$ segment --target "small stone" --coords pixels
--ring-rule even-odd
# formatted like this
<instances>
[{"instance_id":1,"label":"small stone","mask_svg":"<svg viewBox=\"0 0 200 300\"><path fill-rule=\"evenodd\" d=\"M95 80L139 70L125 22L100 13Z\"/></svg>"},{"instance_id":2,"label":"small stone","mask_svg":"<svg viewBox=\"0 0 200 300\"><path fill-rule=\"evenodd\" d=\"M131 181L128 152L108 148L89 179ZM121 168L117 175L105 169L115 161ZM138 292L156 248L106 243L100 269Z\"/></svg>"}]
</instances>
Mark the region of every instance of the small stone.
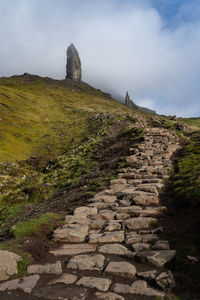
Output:
<instances>
[{"instance_id":1,"label":"small stone","mask_svg":"<svg viewBox=\"0 0 200 300\"><path fill-rule=\"evenodd\" d=\"M106 225L105 229L106 231L110 231L121 230L121 224L115 221L111 221Z\"/></svg>"},{"instance_id":2,"label":"small stone","mask_svg":"<svg viewBox=\"0 0 200 300\"><path fill-rule=\"evenodd\" d=\"M138 191L143 191L153 193L157 195L158 197L158 192L157 188L153 185L149 184L151 185L145 184L140 184L142 185L138 185L137 188Z\"/></svg>"},{"instance_id":3,"label":"small stone","mask_svg":"<svg viewBox=\"0 0 200 300\"><path fill-rule=\"evenodd\" d=\"M146 234L144 235L143 236L142 241L143 243L147 243L150 242L150 243L154 242L158 240L158 236L155 234Z\"/></svg>"},{"instance_id":4,"label":"small stone","mask_svg":"<svg viewBox=\"0 0 200 300\"><path fill-rule=\"evenodd\" d=\"M106 224L106 220L91 220L90 225L90 229L103 229L104 228Z\"/></svg>"},{"instance_id":5,"label":"small stone","mask_svg":"<svg viewBox=\"0 0 200 300\"><path fill-rule=\"evenodd\" d=\"M23 259L18 255L12 252L3 250L0 250L0 281L7 280L9 277L18 273L17 266L17 262Z\"/></svg>"},{"instance_id":6,"label":"small stone","mask_svg":"<svg viewBox=\"0 0 200 300\"><path fill-rule=\"evenodd\" d=\"M175 282L174 277L171 271L168 270L168 271L163 272L157 276L155 280L159 287L163 289L163 290L167 288L168 289L172 289L176 286Z\"/></svg>"},{"instance_id":7,"label":"small stone","mask_svg":"<svg viewBox=\"0 0 200 300\"><path fill-rule=\"evenodd\" d=\"M103 255L99 254L95 254L93 255L82 255L76 256L71 258L67 264L67 268L83 270L100 270L103 268L104 264L105 258Z\"/></svg>"},{"instance_id":8,"label":"small stone","mask_svg":"<svg viewBox=\"0 0 200 300\"><path fill-rule=\"evenodd\" d=\"M151 251L143 251L136 254L136 259L144 263L147 262L152 265L159 267L162 267L167 263L173 259L176 254L176 251L174 250L167 250L153 251L149 250Z\"/></svg>"},{"instance_id":9,"label":"small stone","mask_svg":"<svg viewBox=\"0 0 200 300\"><path fill-rule=\"evenodd\" d=\"M163 233L163 227L159 227L154 229L151 231L153 234Z\"/></svg>"},{"instance_id":10,"label":"small stone","mask_svg":"<svg viewBox=\"0 0 200 300\"><path fill-rule=\"evenodd\" d=\"M146 218L138 217L136 218L131 218L124 221L124 224L127 229L136 230L144 228L146 228L150 227L150 223L156 219L152 218Z\"/></svg>"},{"instance_id":11,"label":"small stone","mask_svg":"<svg viewBox=\"0 0 200 300\"><path fill-rule=\"evenodd\" d=\"M152 246L152 249L157 250L168 250L170 249L169 244L169 242L165 240L159 240L155 243L156 244Z\"/></svg>"},{"instance_id":12,"label":"small stone","mask_svg":"<svg viewBox=\"0 0 200 300\"><path fill-rule=\"evenodd\" d=\"M101 253L112 254L126 256L130 256L130 258L133 254L132 252L127 249L127 248L120 244L117 244L113 243L115 244L106 244L100 247L99 248L99 252Z\"/></svg>"},{"instance_id":13,"label":"small stone","mask_svg":"<svg viewBox=\"0 0 200 300\"><path fill-rule=\"evenodd\" d=\"M94 288L96 288L101 291L105 291L106 292L109 288L111 284L111 280L104 278L92 277L88 277L84 276L75 284L80 285L81 285L85 287Z\"/></svg>"},{"instance_id":14,"label":"small stone","mask_svg":"<svg viewBox=\"0 0 200 300\"><path fill-rule=\"evenodd\" d=\"M68 285L68 284L72 284L77 280L77 276L70 274L64 274L66 273L62 274L59 278L52 280L48 282L48 285L54 285L60 283L62 283Z\"/></svg>"},{"instance_id":15,"label":"small stone","mask_svg":"<svg viewBox=\"0 0 200 300\"><path fill-rule=\"evenodd\" d=\"M35 275L31 276L25 277L17 279L16 279L2 283L1 285L0 283L0 291L2 291L2 292L7 290L9 291L19 289L26 293L30 294L31 293L33 288L35 287L37 283L40 278L40 276L38 275Z\"/></svg>"},{"instance_id":16,"label":"small stone","mask_svg":"<svg viewBox=\"0 0 200 300\"><path fill-rule=\"evenodd\" d=\"M126 213L128 214L138 212L140 210L141 210L143 209L139 206L129 206L127 207L118 207L115 209L117 213Z\"/></svg>"},{"instance_id":17,"label":"small stone","mask_svg":"<svg viewBox=\"0 0 200 300\"><path fill-rule=\"evenodd\" d=\"M108 274L116 275L127 278L132 278L134 277L136 273L136 269L135 266L127 262L110 262L107 267L105 271L105 273L110 273Z\"/></svg>"},{"instance_id":18,"label":"small stone","mask_svg":"<svg viewBox=\"0 0 200 300\"><path fill-rule=\"evenodd\" d=\"M118 242L123 242L124 240L124 232L122 231L114 231L112 232L97 233L91 234L89 236L89 243L101 243Z\"/></svg>"},{"instance_id":19,"label":"small stone","mask_svg":"<svg viewBox=\"0 0 200 300\"><path fill-rule=\"evenodd\" d=\"M95 294L96 298L96 299L103 300L125 300L124 297L121 296L114 293L99 293L99 292Z\"/></svg>"},{"instance_id":20,"label":"small stone","mask_svg":"<svg viewBox=\"0 0 200 300\"><path fill-rule=\"evenodd\" d=\"M88 232L88 225L69 224L69 225L64 226L55 230L53 235L54 241L69 242L75 242L73 243L79 242L83 242Z\"/></svg>"},{"instance_id":21,"label":"small stone","mask_svg":"<svg viewBox=\"0 0 200 300\"><path fill-rule=\"evenodd\" d=\"M156 277L157 271L155 270L150 270L152 271L141 272L137 273L137 275L138 277L147 281L150 281L155 279Z\"/></svg>"},{"instance_id":22,"label":"small stone","mask_svg":"<svg viewBox=\"0 0 200 300\"><path fill-rule=\"evenodd\" d=\"M163 212L161 211L159 211L155 209L150 209L146 210L146 209L139 212L140 217L161 217L163 216Z\"/></svg>"},{"instance_id":23,"label":"small stone","mask_svg":"<svg viewBox=\"0 0 200 300\"><path fill-rule=\"evenodd\" d=\"M146 250L150 248L150 245L146 243L136 243L132 245L133 250L136 252L142 251Z\"/></svg>"},{"instance_id":24,"label":"small stone","mask_svg":"<svg viewBox=\"0 0 200 300\"><path fill-rule=\"evenodd\" d=\"M75 255L83 253L94 252L96 251L96 245L88 244L64 244L58 249L50 251L50 253L54 255L55 256L71 255Z\"/></svg>"},{"instance_id":25,"label":"small stone","mask_svg":"<svg viewBox=\"0 0 200 300\"><path fill-rule=\"evenodd\" d=\"M98 194L94 196L93 201L94 202L101 202L112 203L117 201L117 197L116 196L104 195L100 195Z\"/></svg>"},{"instance_id":26,"label":"small stone","mask_svg":"<svg viewBox=\"0 0 200 300\"><path fill-rule=\"evenodd\" d=\"M111 186L113 184L126 184L126 179L114 179L110 181Z\"/></svg>"},{"instance_id":27,"label":"small stone","mask_svg":"<svg viewBox=\"0 0 200 300\"><path fill-rule=\"evenodd\" d=\"M125 213L120 213L116 214L116 219L119 220L125 220L130 218L130 215Z\"/></svg>"},{"instance_id":28,"label":"small stone","mask_svg":"<svg viewBox=\"0 0 200 300\"><path fill-rule=\"evenodd\" d=\"M198 261L198 258L193 256L189 256L188 254L187 258L190 262L195 263L199 262Z\"/></svg>"},{"instance_id":29,"label":"small stone","mask_svg":"<svg viewBox=\"0 0 200 300\"><path fill-rule=\"evenodd\" d=\"M117 283L114 287L114 291L117 293L123 293L128 294L126 293L133 294L147 296L153 297L155 296L164 297L165 295L164 293L149 287L148 286L146 282L147 281L137 280L131 285L126 285Z\"/></svg>"},{"instance_id":30,"label":"small stone","mask_svg":"<svg viewBox=\"0 0 200 300\"><path fill-rule=\"evenodd\" d=\"M76 215L83 217L81 218L93 215L96 215L97 213L97 208L93 207L88 207L84 206L86 207L79 207L74 210L74 216L78 216Z\"/></svg>"},{"instance_id":31,"label":"small stone","mask_svg":"<svg viewBox=\"0 0 200 300\"><path fill-rule=\"evenodd\" d=\"M62 269L61 262L59 261L55 262L57 263L51 264L41 265L37 264L28 266L27 271L30 274L56 274L58 275L62 273Z\"/></svg>"},{"instance_id":32,"label":"small stone","mask_svg":"<svg viewBox=\"0 0 200 300\"><path fill-rule=\"evenodd\" d=\"M116 213L111 210L101 210L97 216L97 218L105 220L114 220Z\"/></svg>"},{"instance_id":33,"label":"small stone","mask_svg":"<svg viewBox=\"0 0 200 300\"><path fill-rule=\"evenodd\" d=\"M127 233L125 241L125 243L129 245L130 244L132 244L137 243L142 241L142 238L143 236L135 232L131 232Z\"/></svg>"}]
</instances>

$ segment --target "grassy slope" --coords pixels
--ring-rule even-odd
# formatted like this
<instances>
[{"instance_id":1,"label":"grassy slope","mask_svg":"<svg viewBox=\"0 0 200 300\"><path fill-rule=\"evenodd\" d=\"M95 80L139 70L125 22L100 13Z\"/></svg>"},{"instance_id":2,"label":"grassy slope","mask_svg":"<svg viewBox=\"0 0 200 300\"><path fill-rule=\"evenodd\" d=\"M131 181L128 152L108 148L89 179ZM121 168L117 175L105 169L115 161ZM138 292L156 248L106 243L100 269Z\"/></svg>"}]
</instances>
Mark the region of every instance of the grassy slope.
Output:
<instances>
[{"instance_id":1,"label":"grassy slope","mask_svg":"<svg viewBox=\"0 0 200 300\"><path fill-rule=\"evenodd\" d=\"M84 135L87 125L87 119L89 115L102 112L121 113L130 112L130 109L113 100L107 95L83 83L78 83L70 81L58 81L46 78L42 78L37 76L28 75L26 76L14 76L10 78L1 78L0 81L0 145L0 161L11 161L20 160L26 158L32 153L47 153L52 152L60 153L70 145L72 138L78 140Z\"/></svg>"}]
</instances>

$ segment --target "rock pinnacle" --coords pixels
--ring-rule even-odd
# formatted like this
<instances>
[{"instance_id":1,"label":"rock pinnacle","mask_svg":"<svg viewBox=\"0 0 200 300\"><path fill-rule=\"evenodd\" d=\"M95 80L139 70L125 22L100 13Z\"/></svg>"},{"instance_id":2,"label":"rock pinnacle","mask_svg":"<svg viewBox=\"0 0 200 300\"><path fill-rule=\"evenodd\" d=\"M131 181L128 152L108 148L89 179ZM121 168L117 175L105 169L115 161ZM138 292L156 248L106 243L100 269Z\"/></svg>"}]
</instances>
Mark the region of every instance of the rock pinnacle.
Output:
<instances>
[{"instance_id":1,"label":"rock pinnacle","mask_svg":"<svg viewBox=\"0 0 200 300\"><path fill-rule=\"evenodd\" d=\"M77 50L73 44L72 44L68 47L67 52L67 59L66 74L66 78L78 81L81 81L82 76L81 63L81 62L78 51Z\"/></svg>"}]
</instances>

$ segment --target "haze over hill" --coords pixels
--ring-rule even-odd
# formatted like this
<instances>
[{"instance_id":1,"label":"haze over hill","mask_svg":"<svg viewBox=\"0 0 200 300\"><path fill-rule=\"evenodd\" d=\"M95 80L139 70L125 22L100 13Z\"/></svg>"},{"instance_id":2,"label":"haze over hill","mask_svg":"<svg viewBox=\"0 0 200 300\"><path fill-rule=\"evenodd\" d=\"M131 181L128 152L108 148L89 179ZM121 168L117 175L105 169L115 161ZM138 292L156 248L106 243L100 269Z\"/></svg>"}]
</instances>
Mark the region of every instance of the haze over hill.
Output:
<instances>
[{"instance_id":1,"label":"haze over hill","mask_svg":"<svg viewBox=\"0 0 200 300\"><path fill-rule=\"evenodd\" d=\"M96 87L101 88L123 98L127 90L138 105L148 107L155 110L159 113L183 116L200 116L199 102L200 88L198 80L200 73L200 42L199 1L154 1L131 1L127 0L95 1L88 0L80 1L28 0L8 1L0 0L1 28L0 36L3 42L0 49L0 76L9 76L15 74L22 74L26 72L60 79L65 77L65 54L63 50L73 41L80 53L84 69L83 80Z\"/></svg>"}]
</instances>

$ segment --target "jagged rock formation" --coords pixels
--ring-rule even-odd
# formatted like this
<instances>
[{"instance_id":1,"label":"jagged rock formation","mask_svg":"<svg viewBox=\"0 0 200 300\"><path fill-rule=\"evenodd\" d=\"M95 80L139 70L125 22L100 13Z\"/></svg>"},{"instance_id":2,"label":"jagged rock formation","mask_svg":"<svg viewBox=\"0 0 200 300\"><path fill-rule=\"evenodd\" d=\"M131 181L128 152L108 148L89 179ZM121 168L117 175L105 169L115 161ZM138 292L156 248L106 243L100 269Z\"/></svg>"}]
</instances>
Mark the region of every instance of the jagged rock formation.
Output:
<instances>
[{"instance_id":1,"label":"jagged rock formation","mask_svg":"<svg viewBox=\"0 0 200 300\"><path fill-rule=\"evenodd\" d=\"M156 112L150 109L136 105L133 101L134 100L131 100L128 92L127 91L125 99L125 103L124 103L127 107L138 110L142 112L148 112L146 113L156 114Z\"/></svg>"},{"instance_id":2,"label":"jagged rock formation","mask_svg":"<svg viewBox=\"0 0 200 300\"><path fill-rule=\"evenodd\" d=\"M73 44L72 44L68 47L67 52L67 60L66 73L66 77L67 79L71 79L77 81L81 81L82 75L81 62L78 51L77 50Z\"/></svg>"}]
</instances>

